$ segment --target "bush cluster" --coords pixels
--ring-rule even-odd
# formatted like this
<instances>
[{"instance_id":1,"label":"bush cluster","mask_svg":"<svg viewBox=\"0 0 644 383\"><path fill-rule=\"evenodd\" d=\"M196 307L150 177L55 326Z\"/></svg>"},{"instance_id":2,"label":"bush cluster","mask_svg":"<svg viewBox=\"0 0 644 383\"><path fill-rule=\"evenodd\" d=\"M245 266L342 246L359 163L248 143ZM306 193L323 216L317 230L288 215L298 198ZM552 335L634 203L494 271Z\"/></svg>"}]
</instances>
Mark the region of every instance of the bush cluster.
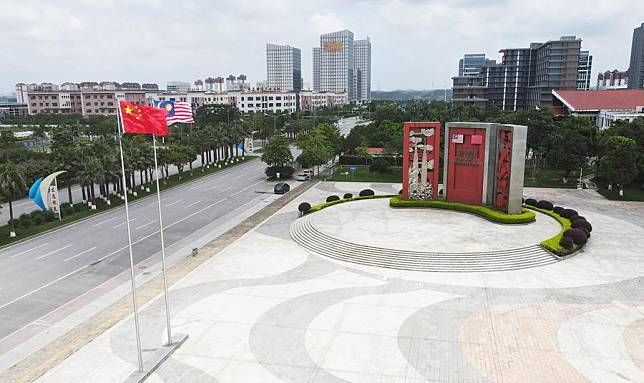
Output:
<instances>
[{"instance_id":1,"label":"bush cluster","mask_svg":"<svg viewBox=\"0 0 644 383\"><path fill-rule=\"evenodd\" d=\"M375 172L382 173L387 172L390 166L391 166L389 162L386 159L382 158L377 158L369 167L369 171L371 172Z\"/></svg>"},{"instance_id":2,"label":"bush cluster","mask_svg":"<svg viewBox=\"0 0 644 383\"><path fill-rule=\"evenodd\" d=\"M265 169L265 175L272 179L276 178L277 173L280 173L280 179L284 179L289 178L293 175L294 172L294 168L290 166L279 167L277 166L270 166Z\"/></svg>"}]
</instances>

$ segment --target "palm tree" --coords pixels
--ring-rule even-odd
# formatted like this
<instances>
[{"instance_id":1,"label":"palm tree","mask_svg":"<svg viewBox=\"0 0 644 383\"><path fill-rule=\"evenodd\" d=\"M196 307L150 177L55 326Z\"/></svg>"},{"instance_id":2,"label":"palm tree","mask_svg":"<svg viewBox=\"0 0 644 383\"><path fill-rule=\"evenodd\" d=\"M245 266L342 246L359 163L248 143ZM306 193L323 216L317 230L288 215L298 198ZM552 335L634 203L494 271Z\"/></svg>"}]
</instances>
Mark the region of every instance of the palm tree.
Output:
<instances>
[{"instance_id":1,"label":"palm tree","mask_svg":"<svg viewBox=\"0 0 644 383\"><path fill-rule=\"evenodd\" d=\"M8 200L10 216L10 225L11 229L10 236L15 237L15 232L12 202L16 198L25 194L27 188L22 170L13 163L9 162L4 164L0 165L0 191L4 199Z\"/></svg>"}]
</instances>

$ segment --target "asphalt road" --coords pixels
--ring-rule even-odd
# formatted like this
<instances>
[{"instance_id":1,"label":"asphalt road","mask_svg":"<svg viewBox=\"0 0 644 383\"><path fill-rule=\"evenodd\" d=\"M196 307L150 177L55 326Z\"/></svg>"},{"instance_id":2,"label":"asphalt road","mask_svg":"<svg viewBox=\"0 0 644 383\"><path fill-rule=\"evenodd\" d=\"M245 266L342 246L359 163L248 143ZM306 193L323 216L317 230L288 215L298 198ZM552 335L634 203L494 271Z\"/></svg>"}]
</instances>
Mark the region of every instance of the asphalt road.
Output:
<instances>
[{"instance_id":1,"label":"asphalt road","mask_svg":"<svg viewBox=\"0 0 644 383\"><path fill-rule=\"evenodd\" d=\"M16 245L0 250L0 342L15 332L129 268L129 255L127 245L127 227L125 223L125 210L121 207ZM253 160L162 193L164 235L167 247L185 238L230 212L261 197L258 192L272 192L273 183L266 182L263 172L265 164L258 160ZM130 216L135 264L161 251L156 196L149 196L130 205Z\"/></svg>"}]
</instances>

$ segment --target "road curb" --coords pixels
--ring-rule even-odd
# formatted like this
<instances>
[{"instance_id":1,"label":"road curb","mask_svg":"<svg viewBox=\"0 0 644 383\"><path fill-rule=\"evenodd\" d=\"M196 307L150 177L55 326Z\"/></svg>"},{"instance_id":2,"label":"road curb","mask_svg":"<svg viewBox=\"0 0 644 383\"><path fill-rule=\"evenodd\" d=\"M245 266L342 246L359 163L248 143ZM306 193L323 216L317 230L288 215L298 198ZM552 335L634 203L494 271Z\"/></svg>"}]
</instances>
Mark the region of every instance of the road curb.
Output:
<instances>
[{"instance_id":1,"label":"road curb","mask_svg":"<svg viewBox=\"0 0 644 383\"><path fill-rule=\"evenodd\" d=\"M130 294L126 294L113 304L98 313L7 370L0 375L0 382L13 383L32 383L48 371L73 354L116 324L132 314L132 303ZM289 203L319 183L319 181L310 181L305 184L284 195L257 212L204 246L199 251L198 256L188 256L182 259L169 269L167 274L169 286L180 280L202 264L263 222ZM138 304L142 306L154 299L163 291L163 282L162 275L158 275L137 289Z\"/></svg>"}]
</instances>

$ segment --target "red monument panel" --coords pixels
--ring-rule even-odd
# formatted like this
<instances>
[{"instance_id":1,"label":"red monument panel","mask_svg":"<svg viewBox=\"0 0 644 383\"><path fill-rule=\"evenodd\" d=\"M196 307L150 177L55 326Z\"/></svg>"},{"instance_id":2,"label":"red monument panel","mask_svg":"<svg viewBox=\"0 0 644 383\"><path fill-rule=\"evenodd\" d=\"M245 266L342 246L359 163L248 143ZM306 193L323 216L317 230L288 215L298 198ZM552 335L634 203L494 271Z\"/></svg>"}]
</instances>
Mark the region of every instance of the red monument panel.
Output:
<instances>
[{"instance_id":1,"label":"red monument panel","mask_svg":"<svg viewBox=\"0 0 644 383\"><path fill-rule=\"evenodd\" d=\"M501 211L508 212L509 190L510 176L512 156L512 130L500 129L498 132L498 153L496 177L496 202L495 200L496 209Z\"/></svg>"},{"instance_id":2,"label":"red monument panel","mask_svg":"<svg viewBox=\"0 0 644 383\"><path fill-rule=\"evenodd\" d=\"M438 193L440 146L440 122L405 122L403 128L403 198L408 199L423 199L436 197Z\"/></svg>"},{"instance_id":3,"label":"red monument panel","mask_svg":"<svg viewBox=\"0 0 644 383\"><path fill-rule=\"evenodd\" d=\"M454 127L449 129L449 136L445 139L448 146L448 160L446 193L448 201L476 204L481 204L483 200L483 191L486 129L480 128L464 128Z\"/></svg>"}]
</instances>

